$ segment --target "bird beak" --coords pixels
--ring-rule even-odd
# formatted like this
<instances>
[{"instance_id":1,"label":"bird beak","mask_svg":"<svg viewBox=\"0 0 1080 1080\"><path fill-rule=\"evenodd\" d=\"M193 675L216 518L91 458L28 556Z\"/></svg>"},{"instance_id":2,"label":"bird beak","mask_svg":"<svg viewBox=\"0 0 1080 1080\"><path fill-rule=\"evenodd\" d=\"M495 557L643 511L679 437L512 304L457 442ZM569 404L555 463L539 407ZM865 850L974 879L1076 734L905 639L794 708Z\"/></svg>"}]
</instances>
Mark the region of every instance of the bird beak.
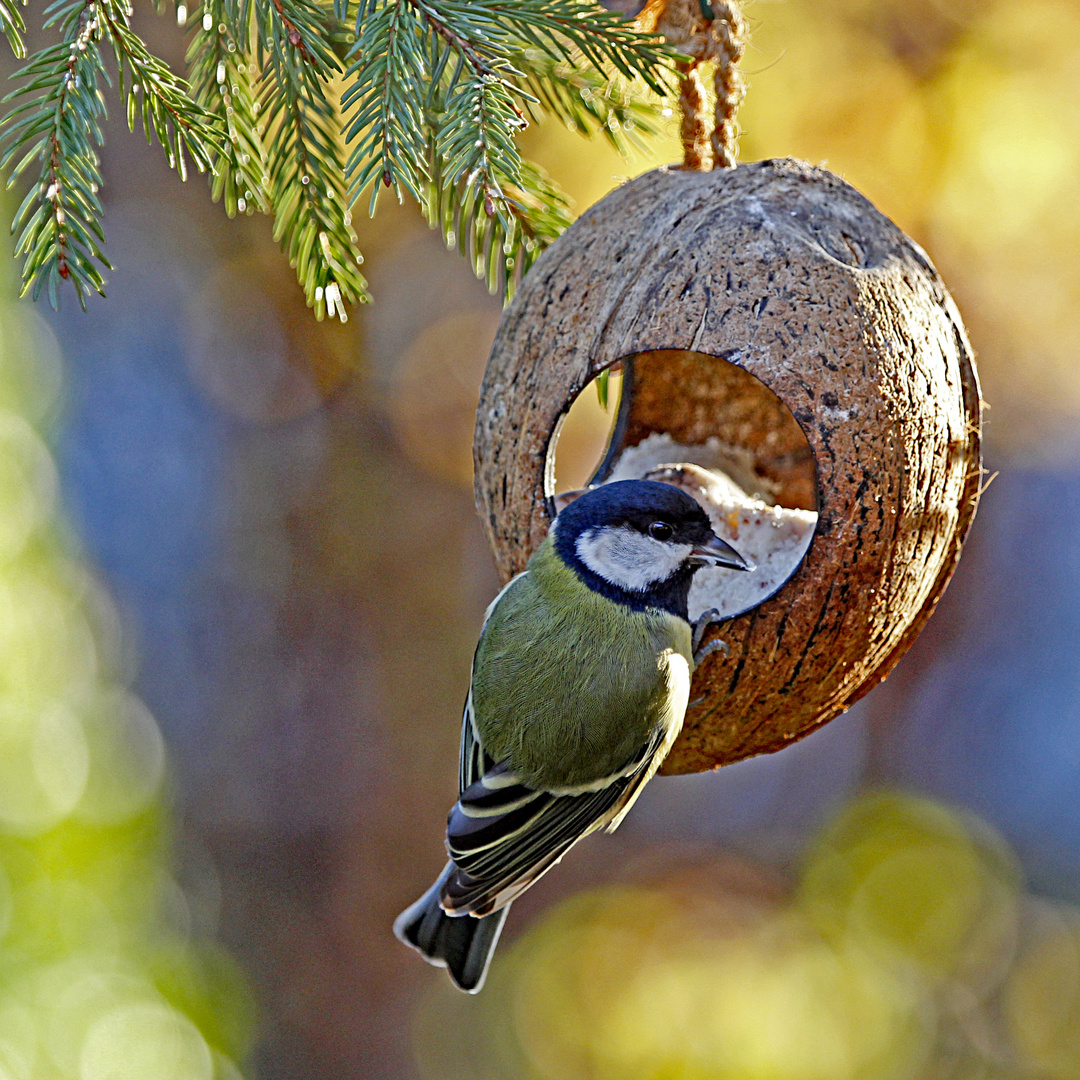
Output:
<instances>
[{"instance_id":1,"label":"bird beak","mask_svg":"<svg viewBox=\"0 0 1080 1080\"><path fill-rule=\"evenodd\" d=\"M754 565L748 562L732 547L720 538L714 536L711 540L704 544L698 545L693 548L689 558L701 565L708 565L744 571L749 571L756 569Z\"/></svg>"}]
</instances>

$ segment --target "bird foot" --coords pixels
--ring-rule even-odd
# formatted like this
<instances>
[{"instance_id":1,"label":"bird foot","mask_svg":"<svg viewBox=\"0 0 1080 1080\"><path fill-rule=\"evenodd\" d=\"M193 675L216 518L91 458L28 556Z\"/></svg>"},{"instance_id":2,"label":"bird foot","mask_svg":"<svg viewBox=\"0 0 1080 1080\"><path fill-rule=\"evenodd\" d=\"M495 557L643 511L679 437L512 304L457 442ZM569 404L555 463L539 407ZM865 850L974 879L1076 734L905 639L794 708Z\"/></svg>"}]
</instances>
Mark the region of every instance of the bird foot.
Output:
<instances>
[{"instance_id":1,"label":"bird foot","mask_svg":"<svg viewBox=\"0 0 1080 1080\"><path fill-rule=\"evenodd\" d=\"M692 637L692 651L695 665L699 664L706 657L716 652L723 652L725 656L729 654L729 647L726 642L716 639L703 646L702 641L709 628L721 621L720 611L714 608L704 612L694 623Z\"/></svg>"},{"instance_id":2,"label":"bird foot","mask_svg":"<svg viewBox=\"0 0 1080 1080\"><path fill-rule=\"evenodd\" d=\"M720 618L720 613L715 607L703 612L693 624L692 639L692 650L695 654L701 646L702 640L709 627L717 623Z\"/></svg>"},{"instance_id":3,"label":"bird foot","mask_svg":"<svg viewBox=\"0 0 1080 1080\"><path fill-rule=\"evenodd\" d=\"M726 656L730 655L729 645L721 639L715 639L694 653L694 657L695 666L699 665L704 658L716 652L721 652Z\"/></svg>"}]
</instances>

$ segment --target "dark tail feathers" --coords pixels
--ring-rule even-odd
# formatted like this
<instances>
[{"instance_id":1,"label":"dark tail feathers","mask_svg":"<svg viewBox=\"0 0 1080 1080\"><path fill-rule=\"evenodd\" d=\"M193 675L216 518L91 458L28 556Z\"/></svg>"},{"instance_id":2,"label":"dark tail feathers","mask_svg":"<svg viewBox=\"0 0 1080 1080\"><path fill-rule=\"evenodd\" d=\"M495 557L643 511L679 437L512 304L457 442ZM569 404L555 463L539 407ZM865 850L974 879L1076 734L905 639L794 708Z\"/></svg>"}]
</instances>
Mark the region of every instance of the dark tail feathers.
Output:
<instances>
[{"instance_id":1,"label":"dark tail feathers","mask_svg":"<svg viewBox=\"0 0 1080 1080\"><path fill-rule=\"evenodd\" d=\"M488 916L478 918L470 915L450 916L440 907L439 899L444 884L455 865L450 862L433 886L418 900L398 916L393 927L396 935L402 942L416 949L432 964L446 967L454 983L463 990L474 994L481 989L510 905Z\"/></svg>"}]
</instances>

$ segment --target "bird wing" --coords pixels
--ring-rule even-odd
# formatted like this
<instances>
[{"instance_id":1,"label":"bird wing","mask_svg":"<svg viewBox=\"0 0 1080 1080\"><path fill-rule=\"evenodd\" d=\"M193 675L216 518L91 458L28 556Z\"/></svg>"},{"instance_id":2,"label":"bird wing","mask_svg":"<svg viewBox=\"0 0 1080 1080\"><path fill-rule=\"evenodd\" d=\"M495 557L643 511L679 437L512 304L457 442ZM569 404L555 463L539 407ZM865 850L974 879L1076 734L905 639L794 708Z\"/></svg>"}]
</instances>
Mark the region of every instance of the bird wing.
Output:
<instances>
[{"instance_id":1,"label":"bird wing","mask_svg":"<svg viewBox=\"0 0 1080 1080\"><path fill-rule=\"evenodd\" d=\"M529 784L508 763L496 761L482 743L474 723L472 690L467 699L463 717L459 769L459 799L449 815L446 844L454 867L441 886L440 903L450 914L485 916L505 906L555 864L579 839L603 827L615 828L666 755L680 729L689 692L690 674L687 662L677 654L667 657L667 684L671 691L647 736L610 775L578 787L544 789ZM484 621L485 630L498 603L513 586L527 576L527 572L510 581L489 608Z\"/></svg>"},{"instance_id":2,"label":"bird wing","mask_svg":"<svg viewBox=\"0 0 1080 1080\"><path fill-rule=\"evenodd\" d=\"M463 718L459 759L459 793L466 790L496 764L485 752L475 732L472 721L471 691L466 702Z\"/></svg>"},{"instance_id":3,"label":"bird wing","mask_svg":"<svg viewBox=\"0 0 1080 1080\"><path fill-rule=\"evenodd\" d=\"M489 755L485 754L475 734L472 719L472 695L471 688L464 709L459 758L459 792L463 792L482 776L484 772L494 764ZM496 607L509 590L528 575L528 570L516 574L499 592L486 609L481 628L481 638ZM470 669L470 687L472 682L473 671Z\"/></svg>"},{"instance_id":4,"label":"bird wing","mask_svg":"<svg viewBox=\"0 0 1080 1080\"><path fill-rule=\"evenodd\" d=\"M655 760L664 743L670 742L661 731L635 755L620 774L596 783L593 790L574 792L542 791L530 787L505 765L492 762L475 737L467 707L463 728L462 779L470 779L449 816L446 846L456 868L442 886L442 907L453 913L486 915L506 905L556 863L579 839L619 818L655 769Z\"/></svg>"}]
</instances>

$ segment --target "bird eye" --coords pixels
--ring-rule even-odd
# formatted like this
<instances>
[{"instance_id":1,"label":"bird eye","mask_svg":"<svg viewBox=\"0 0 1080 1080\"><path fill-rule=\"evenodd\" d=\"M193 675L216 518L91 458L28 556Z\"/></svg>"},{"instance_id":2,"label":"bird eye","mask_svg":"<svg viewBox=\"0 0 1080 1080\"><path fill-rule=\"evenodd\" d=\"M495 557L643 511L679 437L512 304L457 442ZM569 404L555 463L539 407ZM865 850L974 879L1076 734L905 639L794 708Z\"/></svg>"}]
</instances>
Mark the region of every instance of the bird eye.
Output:
<instances>
[{"instance_id":1,"label":"bird eye","mask_svg":"<svg viewBox=\"0 0 1080 1080\"><path fill-rule=\"evenodd\" d=\"M651 537L659 541L666 541L670 540L673 534L673 528L670 524L661 521L657 521L650 524L648 532Z\"/></svg>"}]
</instances>

